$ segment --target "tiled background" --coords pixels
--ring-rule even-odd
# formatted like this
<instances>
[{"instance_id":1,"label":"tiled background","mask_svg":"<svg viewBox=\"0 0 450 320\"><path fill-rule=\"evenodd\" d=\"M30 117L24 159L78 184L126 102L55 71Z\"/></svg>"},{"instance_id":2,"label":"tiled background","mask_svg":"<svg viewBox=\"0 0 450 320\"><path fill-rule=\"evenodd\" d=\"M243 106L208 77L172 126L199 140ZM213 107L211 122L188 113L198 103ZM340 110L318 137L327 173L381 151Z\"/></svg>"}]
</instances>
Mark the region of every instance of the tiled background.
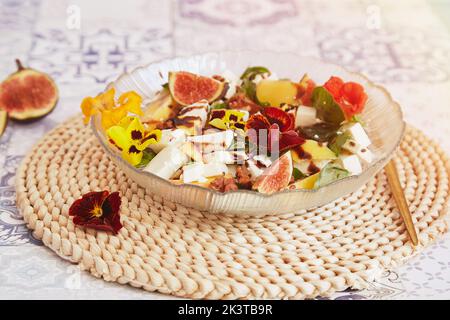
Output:
<instances>
[{"instance_id":1,"label":"tiled background","mask_svg":"<svg viewBox=\"0 0 450 320\"><path fill-rule=\"evenodd\" d=\"M106 282L94 278L54 255L29 234L16 208L13 183L15 170L23 156L42 135L72 114L79 112L79 103L84 96L95 94L122 72L152 61L168 57L207 51L248 49L297 52L302 55L315 56L364 73L374 80L386 86L403 107L406 120L439 141L443 148L450 154L450 41L449 26L450 6L444 1L405 0L401 1L351 0L332 1L318 0L199 0L158 1L132 0L123 1L54 0L0 0L0 76L4 77L14 70L14 58L20 58L27 64L51 74L56 80L60 90L59 106L43 120L29 124L11 124L0 141L0 298L160 298L164 296ZM446 237L394 272L386 273L383 279L361 292L349 291L334 295L336 299L394 298L450 298L450 236ZM80 28L74 28L70 23L74 12L80 12Z\"/></svg>"}]
</instances>

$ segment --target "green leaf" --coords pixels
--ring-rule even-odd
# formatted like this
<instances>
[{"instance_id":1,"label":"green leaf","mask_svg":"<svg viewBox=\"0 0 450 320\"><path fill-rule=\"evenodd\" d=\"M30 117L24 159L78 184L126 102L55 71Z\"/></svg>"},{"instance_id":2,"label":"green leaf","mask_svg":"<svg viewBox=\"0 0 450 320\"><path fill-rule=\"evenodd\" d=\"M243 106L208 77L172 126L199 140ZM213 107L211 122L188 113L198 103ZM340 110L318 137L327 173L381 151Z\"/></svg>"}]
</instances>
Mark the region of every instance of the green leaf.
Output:
<instances>
[{"instance_id":1,"label":"green leaf","mask_svg":"<svg viewBox=\"0 0 450 320\"><path fill-rule=\"evenodd\" d=\"M252 81L258 74L262 74L266 73L270 74L270 72L267 68L260 66L255 66L253 67L248 67L241 76L240 79L242 80L241 89L247 97L256 103L260 104L260 103L257 98L256 93L256 84Z\"/></svg>"},{"instance_id":2,"label":"green leaf","mask_svg":"<svg viewBox=\"0 0 450 320\"><path fill-rule=\"evenodd\" d=\"M314 188L318 188L326 185L332 183L332 182L346 177L350 175L350 173L346 170L338 166L337 164L333 163L329 163L320 171L319 176L316 182L315 183Z\"/></svg>"},{"instance_id":3,"label":"green leaf","mask_svg":"<svg viewBox=\"0 0 450 320\"><path fill-rule=\"evenodd\" d=\"M302 179L308 177L299 170L299 169L294 167L293 170L292 174L294 178L295 181L300 180L298 179Z\"/></svg>"},{"instance_id":4,"label":"green leaf","mask_svg":"<svg viewBox=\"0 0 450 320\"><path fill-rule=\"evenodd\" d=\"M269 73L270 75L270 71L266 68L261 66L255 66L253 67L248 67L241 76L240 79L243 80L248 79L250 80L254 79L256 75L260 74Z\"/></svg>"},{"instance_id":5,"label":"green leaf","mask_svg":"<svg viewBox=\"0 0 450 320\"><path fill-rule=\"evenodd\" d=\"M137 166L136 164L136 168L142 168L146 167L151 160L156 156L156 153L154 152L150 149L145 149L143 152L143 156L141 161Z\"/></svg>"},{"instance_id":6,"label":"green leaf","mask_svg":"<svg viewBox=\"0 0 450 320\"><path fill-rule=\"evenodd\" d=\"M241 88L245 95L250 99L255 102L257 102L256 91L256 84L251 81L252 80L246 79L242 82Z\"/></svg>"},{"instance_id":7,"label":"green leaf","mask_svg":"<svg viewBox=\"0 0 450 320\"><path fill-rule=\"evenodd\" d=\"M167 90L169 90L169 83L167 82L163 84L162 83L162 87Z\"/></svg>"},{"instance_id":8,"label":"green leaf","mask_svg":"<svg viewBox=\"0 0 450 320\"><path fill-rule=\"evenodd\" d=\"M350 122L355 122L359 123L364 127L365 125L360 116L358 115L353 115L350 120Z\"/></svg>"},{"instance_id":9,"label":"green leaf","mask_svg":"<svg viewBox=\"0 0 450 320\"><path fill-rule=\"evenodd\" d=\"M328 148L332 150L337 156L341 153L342 147L345 143L347 140L351 138L351 135L347 133L343 133L338 135L333 138L328 146Z\"/></svg>"},{"instance_id":10,"label":"green leaf","mask_svg":"<svg viewBox=\"0 0 450 320\"><path fill-rule=\"evenodd\" d=\"M345 120L345 116L342 110L338 104L334 100L333 96L323 87L317 87L313 90L312 99L312 104L317 110L317 114L318 118L325 122L334 124L339 125Z\"/></svg>"},{"instance_id":11,"label":"green leaf","mask_svg":"<svg viewBox=\"0 0 450 320\"><path fill-rule=\"evenodd\" d=\"M210 109L212 110L217 109L227 109L228 107L228 105L224 102L215 102L211 105Z\"/></svg>"},{"instance_id":12,"label":"green leaf","mask_svg":"<svg viewBox=\"0 0 450 320\"><path fill-rule=\"evenodd\" d=\"M318 123L311 126L306 127L302 127L298 128L300 135L308 139L312 139L321 142L327 142L335 136L340 126L335 124L323 122L322 123Z\"/></svg>"}]
</instances>

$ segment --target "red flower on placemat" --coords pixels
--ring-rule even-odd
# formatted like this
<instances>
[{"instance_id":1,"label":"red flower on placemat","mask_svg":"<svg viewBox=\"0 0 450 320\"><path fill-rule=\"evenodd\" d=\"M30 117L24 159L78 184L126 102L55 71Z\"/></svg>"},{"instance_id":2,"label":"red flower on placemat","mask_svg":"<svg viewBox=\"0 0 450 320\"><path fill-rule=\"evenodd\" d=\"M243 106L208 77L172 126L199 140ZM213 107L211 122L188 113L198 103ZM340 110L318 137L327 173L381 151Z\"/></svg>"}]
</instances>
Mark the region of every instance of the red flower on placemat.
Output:
<instances>
[{"instance_id":1,"label":"red flower on placemat","mask_svg":"<svg viewBox=\"0 0 450 320\"><path fill-rule=\"evenodd\" d=\"M102 191L98 192L90 192L82 196L82 198L75 201L71 206L69 210L69 215L74 217L73 222L78 225L99 230L110 231L116 234L122 227L120 220L119 210L121 203L121 199L118 192L109 193L108 191Z\"/></svg>"}]
</instances>

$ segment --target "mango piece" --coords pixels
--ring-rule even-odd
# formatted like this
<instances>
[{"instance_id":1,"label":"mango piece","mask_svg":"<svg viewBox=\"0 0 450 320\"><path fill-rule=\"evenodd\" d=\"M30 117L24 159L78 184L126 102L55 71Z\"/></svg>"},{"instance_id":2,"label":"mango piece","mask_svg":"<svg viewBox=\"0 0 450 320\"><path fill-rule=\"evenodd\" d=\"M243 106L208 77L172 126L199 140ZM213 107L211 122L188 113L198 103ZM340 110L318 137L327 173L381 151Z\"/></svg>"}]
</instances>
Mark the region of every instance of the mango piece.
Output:
<instances>
[{"instance_id":1,"label":"mango piece","mask_svg":"<svg viewBox=\"0 0 450 320\"><path fill-rule=\"evenodd\" d=\"M317 173L312 175L308 177L301 180L297 181L293 184L295 187L295 189L313 189L316 182L319 176L320 172Z\"/></svg>"},{"instance_id":2,"label":"mango piece","mask_svg":"<svg viewBox=\"0 0 450 320\"><path fill-rule=\"evenodd\" d=\"M327 147L323 144L319 144L316 140L306 140L303 144L296 148L292 149L292 155L293 161L299 163L305 159L318 160L332 160L337 158L334 152Z\"/></svg>"},{"instance_id":3,"label":"mango piece","mask_svg":"<svg viewBox=\"0 0 450 320\"><path fill-rule=\"evenodd\" d=\"M284 103L289 104L293 104L296 102L297 90L297 86L289 80L261 80L256 87L256 95L259 102L263 103L267 103L271 106L278 107Z\"/></svg>"}]
</instances>

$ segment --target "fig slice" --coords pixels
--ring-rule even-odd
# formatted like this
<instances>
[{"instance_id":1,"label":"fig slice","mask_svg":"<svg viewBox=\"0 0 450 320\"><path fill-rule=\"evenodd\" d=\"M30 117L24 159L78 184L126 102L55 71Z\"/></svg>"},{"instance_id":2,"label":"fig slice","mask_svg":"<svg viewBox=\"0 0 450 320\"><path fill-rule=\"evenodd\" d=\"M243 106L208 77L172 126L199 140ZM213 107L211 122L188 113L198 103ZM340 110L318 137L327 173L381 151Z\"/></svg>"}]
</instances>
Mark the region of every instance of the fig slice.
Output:
<instances>
[{"instance_id":1,"label":"fig slice","mask_svg":"<svg viewBox=\"0 0 450 320\"><path fill-rule=\"evenodd\" d=\"M180 71L176 72L169 72L169 90L174 100L179 104L185 106L195 103L201 100L206 100L210 103L221 98L226 93L228 86L226 82L222 82L212 78L198 75L184 71Z\"/></svg>"},{"instance_id":2,"label":"fig slice","mask_svg":"<svg viewBox=\"0 0 450 320\"><path fill-rule=\"evenodd\" d=\"M8 113L10 119L22 121L31 120L43 117L52 111L56 105L58 98L58 88L50 76L42 72L29 68L24 68L19 60L16 60L18 70L14 73L8 76L0 85L0 109Z\"/></svg>"},{"instance_id":3,"label":"fig slice","mask_svg":"<svg viewBox=\"0 0 450 320\"><path fill-rule=\"evenodd\" d=\"M8 120L8 116L6 111L0 110L0 137L2 136L6 128Z\"/></svg>"},{"instance_id":4,"label":"fig slice","mask_svg":"<svg viewBox=\"0 0 450 320\"><path fill-rule=\"evenodd\" d=\"M278 191L285 189L288 185L291 179L293 168L291 153L286 151L282 156L272 163L270 167L266 168L261 176L258 177L253 185L253 189L265 194L271 194Z\"/></svg>"}]
</instances>

